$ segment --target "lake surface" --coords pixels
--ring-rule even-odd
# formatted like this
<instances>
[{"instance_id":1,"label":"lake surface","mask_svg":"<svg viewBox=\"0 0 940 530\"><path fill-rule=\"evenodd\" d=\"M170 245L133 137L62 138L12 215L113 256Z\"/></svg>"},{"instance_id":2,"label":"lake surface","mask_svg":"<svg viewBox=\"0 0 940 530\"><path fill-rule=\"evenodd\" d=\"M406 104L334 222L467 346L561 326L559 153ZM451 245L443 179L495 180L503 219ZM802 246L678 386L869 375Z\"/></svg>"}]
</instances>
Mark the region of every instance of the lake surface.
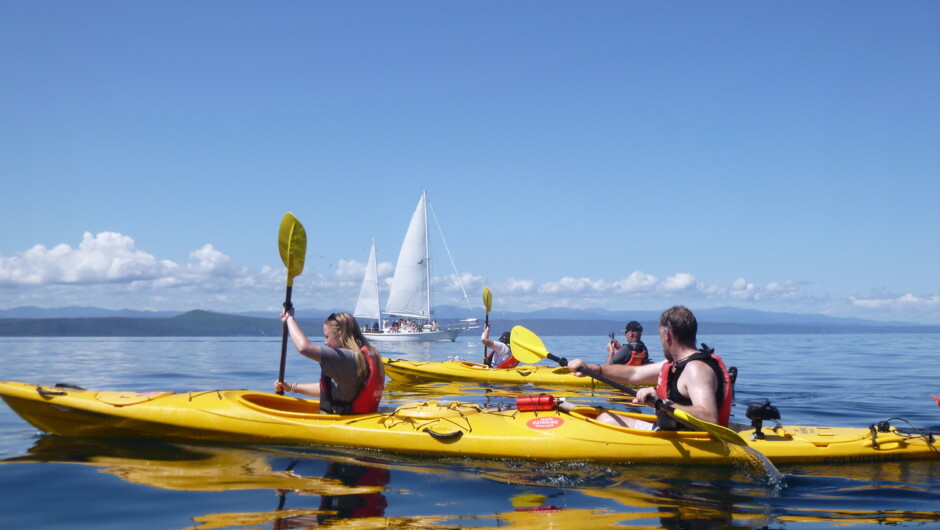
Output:
<instances>
[{"instance_id":1,"label":"lake surface","mask_svg":"<svg viewBox=\"0 0 940 530\"><path fill-rule=\"evenodd\" d=\"M763 475L747 467L601 465L569 460L541 464L498 460L438 460L335 448L176 444L119 440L68 439L42 435L2 404L0 412L0 524L4 528L134 529L303 528L327 524L351 526L578 528L615 526L649 528L884 528L940 528L940 457L926 461L833 465L780 465L784 484L770 484ZM733 420L744 424L746 403L767 398L780 409L783 424L864 427L893 417L892 424L940 433L940 408L930 395L940 395L940 334L912 335L720 335L699 337L739 371ZM278 371L281 339L239 338L0 338L0 379L44 384L69 383L100 390L177 391L236 388L270 391ZM480 403L513 402L514 396L540 389L468 385L392 385L385 394L387 407L418 399L454 397ZM418 360L480 359L483 350L476 333L452 343L389 346L382 354ZM556 355L602 361L606 338L545 336L545 346ZM315 381L319 376L318 365L288 348L287 381ZM608 401L614 394L587 390L568 400L592 403ZM647 343L655 361L663 358L654 334Z\"/></svg>"}]
</instances>

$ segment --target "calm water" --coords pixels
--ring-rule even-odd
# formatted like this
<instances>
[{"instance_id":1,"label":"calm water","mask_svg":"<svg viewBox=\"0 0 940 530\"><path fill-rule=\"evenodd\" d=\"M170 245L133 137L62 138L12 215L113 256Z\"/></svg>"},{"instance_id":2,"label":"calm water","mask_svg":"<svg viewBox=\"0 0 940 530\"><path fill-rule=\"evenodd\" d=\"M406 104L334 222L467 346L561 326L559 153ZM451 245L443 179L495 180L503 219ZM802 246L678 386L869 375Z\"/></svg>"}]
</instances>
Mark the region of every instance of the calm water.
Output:
<instances>
[{"instance_id":1,"label":"calm water","mask_svg":"<svg viewBox=\"0 0 940 530\"><path fill-rule=\"evenodd\" d=\"M783 528L880 527L940 528L940 458L921 462L831 466L779 466L786 479L783 487L773 486L748 467L604 466L570 460L547 464L480 460L441 461L350 450L303 447L219 446L67 439L41 435L2 404L0 410L0 525L4 528L136 529L229 528L304 528L330 523L348 526L503 527ZM781 411L784 424L864 426L889 418L902 418L924 430L940 431L940 410L930 394L940 395L940 335L762 335L699 337L739 370L734 420L743 422L746 403L768 397ZM94 389L182 391L223 388L271 389L280 356L280 339L6 339L0 339L0 379L49 384L64 382ZM389 387L387 404L465 393L461 399L478 402L511 402L515 395L538 390L439 384ZM475 334L452 343L389 347L401 357L442 361L453 356L478 361L482 348ZM546 347L557 355L601 360L606 337L543 337ZM319 376L317 365L289 350L286 379L312 381ZM604 401L612 395L587 391L577 399L584 402ZM661 359L654 336L647 345ZM549 505L558 510L531 511Z\"/></svg>"}]
</instances>

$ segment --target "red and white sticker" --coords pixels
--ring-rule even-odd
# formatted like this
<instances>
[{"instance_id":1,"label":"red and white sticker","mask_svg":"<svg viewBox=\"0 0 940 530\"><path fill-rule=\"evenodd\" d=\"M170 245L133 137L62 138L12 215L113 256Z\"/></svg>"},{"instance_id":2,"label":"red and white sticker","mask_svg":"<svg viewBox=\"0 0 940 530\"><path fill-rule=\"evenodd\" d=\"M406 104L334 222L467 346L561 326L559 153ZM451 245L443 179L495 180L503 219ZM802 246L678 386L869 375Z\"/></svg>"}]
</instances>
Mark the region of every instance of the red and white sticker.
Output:
<instances>
[{"instance_id":1,"label":"red and white sticker","mask_svg":"<svg viewBox=\"0 0 940 530\"><path fill-rule=\"evenodd\" d=\"M562 418L555 416L545 416L531 419L527 423L527 427L539 430L552 429L561 425L565 422Z\"/></svg>"}]
</instances>

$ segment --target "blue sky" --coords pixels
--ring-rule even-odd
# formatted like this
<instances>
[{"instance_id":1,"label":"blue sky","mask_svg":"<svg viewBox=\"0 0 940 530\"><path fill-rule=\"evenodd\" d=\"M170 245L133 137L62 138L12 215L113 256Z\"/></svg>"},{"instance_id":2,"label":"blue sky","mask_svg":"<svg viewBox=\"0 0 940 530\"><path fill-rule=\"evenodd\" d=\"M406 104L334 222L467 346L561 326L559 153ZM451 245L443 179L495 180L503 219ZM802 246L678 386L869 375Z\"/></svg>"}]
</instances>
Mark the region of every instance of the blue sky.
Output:
<instances>
[{"instance_id":1,"label":"blue sky","mask_svg":"<svg viewBox=\"0 0 940 530\"><path fill-rule=\"evenodd\" d=\"M723 306L940 324L940 3L855 1L670 3L648 2L49 2L0 3L0 227L0 307L81 305L138 309L278 310L286 277L277 250L277 228L286 210L302 220L309 238L306 267L293 288L297 308L353 308L373 237L386 279L421 191L426 189L466 288L477 308L484 284L494 291L494 311L549 308L661 309L680 302L694 309ZM437 301L449 302L457 292L449 266L439 267Z\"/></svg>"}]
</instances>

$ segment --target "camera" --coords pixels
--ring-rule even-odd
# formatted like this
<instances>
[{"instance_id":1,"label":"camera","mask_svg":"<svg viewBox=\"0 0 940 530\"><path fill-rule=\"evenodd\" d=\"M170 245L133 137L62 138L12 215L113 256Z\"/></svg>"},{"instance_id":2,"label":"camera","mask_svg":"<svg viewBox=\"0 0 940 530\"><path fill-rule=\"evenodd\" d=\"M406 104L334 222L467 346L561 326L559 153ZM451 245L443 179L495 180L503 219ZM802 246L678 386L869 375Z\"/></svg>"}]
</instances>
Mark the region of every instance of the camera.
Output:
<instances>
[{"instance_id":1,"label":"camera","mask_svg":"<svg viewBox=\"0 0 940 530\"><path fill-rule=\"evenodd\" d=\"M615 338L615 333L611 332L610 334L609 332L609 337L612 342Z\"/></svg>"},{"instance_id":2,"label":"camera","mask_svg":"<svg viewBox=\"0 0 940 530\"><path fill-rule=\"evenodd\" d=\"M765 439L765 434L762 432L763 420L773 420L779 428L780 424L779 421L781 417L778 409L770 404L769 400L766 399L762 402L753 402L748 405L746 412L746 417L752 420L752 424L754 431L751 436L751 440Z\"/></svg>"}]
</instances>

